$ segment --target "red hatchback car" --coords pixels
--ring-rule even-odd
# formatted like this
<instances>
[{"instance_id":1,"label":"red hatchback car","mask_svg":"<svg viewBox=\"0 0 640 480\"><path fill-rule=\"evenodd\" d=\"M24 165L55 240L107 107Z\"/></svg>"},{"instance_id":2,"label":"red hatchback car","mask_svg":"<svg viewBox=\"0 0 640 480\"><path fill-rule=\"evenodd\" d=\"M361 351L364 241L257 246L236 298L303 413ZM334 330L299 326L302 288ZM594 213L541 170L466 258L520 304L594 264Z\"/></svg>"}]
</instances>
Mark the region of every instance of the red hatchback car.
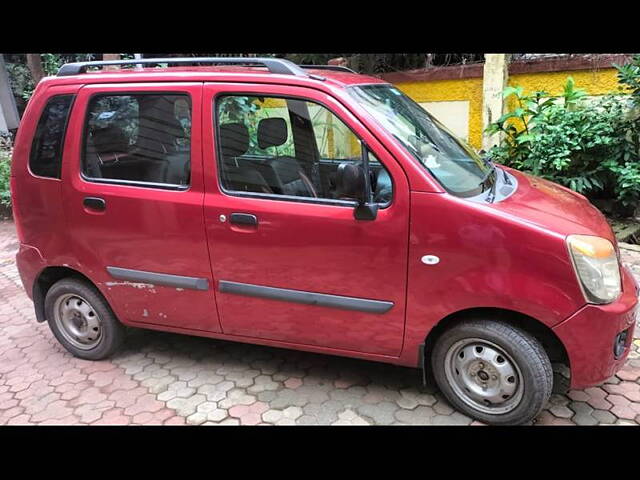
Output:
<instances>
[{"instance_id":1,"label":"red hatchback car","mask_svg":"<svg viewBox=\"0 0 640 480\"><path fill-rule=\"evenodd\" d=\"M620 263L616 240L604 217L582 196L556 184L485 161L403 93L388 83L338 67L302 67L278 58L136 59L136 64L156 64L162 68L143 68L130 61L66 64L57 75L40 81L27 107L16 139L11 178L14 214L20 243L17 261L23 285L34 302L37 321L47 321L59 342L76 357L99 360L113 353L123 341L124 325L340 355L429 369L444 394L458 410L489 424L511 424L531 421L548 401L553 385L552 361L569 366L571 388L602 383L623 365L632 339L639 287ZM94 70L107 64L129 64L132 69Z\"/></svg>"}]
</instances>

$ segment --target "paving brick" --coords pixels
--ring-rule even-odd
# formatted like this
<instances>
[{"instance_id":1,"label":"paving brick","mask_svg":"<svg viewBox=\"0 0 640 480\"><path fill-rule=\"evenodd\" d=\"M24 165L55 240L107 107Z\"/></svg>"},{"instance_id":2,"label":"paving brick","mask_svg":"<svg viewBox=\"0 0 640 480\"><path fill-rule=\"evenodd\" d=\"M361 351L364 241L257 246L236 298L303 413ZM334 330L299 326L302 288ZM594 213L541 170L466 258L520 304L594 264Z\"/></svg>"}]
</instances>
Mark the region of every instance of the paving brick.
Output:
<instances>
[{"instance_id":1,"label":"paving brick","mask_svg":"<svg viewBox=\"0 0 640 480\"><path fill-rule=\"evenodd\" d=\"M151 394L147 394L137 398L135 403L125 409L125 414L130 415L135 415L139 413L146 412L152 413L157 411L161 409L164 405L161 401L157 400L155 396Z\"/></svg>"},{"instance_id":2,"label":"paving brick","mask_svg":"<svg viewBox=\"0 0 640 480\"><path fill-rule=\"evenodd\" d=\"M611 408L611 403L606 400L608 393L604 389L597 387L588 388L584 391L591 397L586 401L592 408L596 409L607 410Z\"/></svg>"},{"instance_id":3,"label":"paving brick","mask_svg":"<svg viewBox=\"0 0 640 480\"><path fill-rule=\"evenodd\" d=\"M569 419L573 417L574 413L571 409L566 406L560 405L554 405L549 409L550 413L559 418Z\"/></svg>"},{"instance_id":4,"label":"paving brick","mask_svg":"<svg viewBox=\"0 0 640 480\"><path fill-rule=\"evenodd\" d=\"M212 401L216 402L224 399L227 397L227 393L234 388L234 384L229 381L224 381L219 383L213 384L205 384L199 387L197 391L200 394L204 394L208 401Z\"/></svg>"},{"instance_id":5,"label":"paving brick","mask_svg":"<svg viewBox=\"0 0 640 480\"><path fill-rule=\"evenodd\" d=\"M256 425L262 422L261 415L269 409L268 405L262 402L256 402L250 405L237 405L229 409L229 415L240 420L241 425Z\"/></svg>"},{"instance_id":6,"label":"paving brick","mask_svg":"<svg viewBox=\"0 0 640 480\"><path fill-rule=\"evenodd\" d=\"M71 408L70 409L66 401L59 400L47 405L47 407L41 411L34 414L31 418L32 421L37 423L42 422L46 420L51 420L63 418L68 416L74 413L74 409Z\"/></svg>"},{"instance_id":7,"label":"paving brick","mask_svg":"<svg viewBox=\"0 0 640 480\"><path fill-rule=\"evenodd\" d=\"M314 424L325 425L329 425L338 420L338 414L347 408L344 403L334 400L329 400L322 403L308 403L303 407L301 407L303 414L296 421L297 424L303 416L310 416L314 418Z\"/></svg>"},{"instance_id":8,"label":"paving brick","mask_svg":"<svg viewBox=\"0 0 640 480\"><path fill-rule=\"evenodd\" d=\"M454 412L453 414L449 415L438 415L434 416L431 423L435 425L471 425L472 419L458 412Z\"/></svg>"},{"instance_id":9,"label":"paving brick","mask_svg":"<svg viewBox=\"0 0 640 480\"><path fill-rule=\"evenodd\" d=\"M24 412L24 408L18 406L2 411L0 411L0 425L7 423L10 420L15 417L16 417Z\"/></svg>"},{"instance_id":10,"label":"paving brick","mask_svg":"<svg viewBox=\"0 0 640 480\"><path fill-rule=\"evenodd\" d=\"M198 405L206 401L206 397L200 394L196 394L186 399L184 398L175 398L169 401L166 405L170 408L175 410L177 414L185 417L190 415L196 412Z\"/></svg>"},{"instance_id":11,"label":"paving brick","mask_svg":"<svg viewBox=\"0 0 640 480\"><path fill-rule=\"evenodd\" d=\"M596 410L591 414L600 424L614 424L617 418L611 412L604 410Z\"/></svg>"},{"instance_id":12,"label":"paving brick","mask_svg":"<svg viewBox=\"0 0 640 480\"><path fill-rule=\"evenodd\" d=\"M204 371L198 373L196 377L188 382L188 386L191 387L197 388L204 385L214 385L219 383L223 381L224 377L213 372L209 371Z\"/></svg>"},{"instance_id":13,"label":"paving brick","mask_svg":"<svg viewBox=\"0 0 640 480\"><path fill-rule=\"evenodd\" d=\"M567 395L571 400L579 402L584 402L588 401L590 397L586 392L577 390L571 390Z\"/></svg>"},{"instance_id":14,"label":"paving brick","mask_svg":"<svg viewBox=\"0 0 640 480\"><path fill-rule=\"evenodd\" d=\"M164 421L163 425L183 425L186 423L185 418L184 418L180 416L174 416Z\"/></svg>"},{"instance_id":15,"label":"paving brick","mask_svg":"<svg viewBox=\"0 0 640 480\"><path fill-rule=\"evenodd\" d=\"M424 406L419 406L411 410L402 409L395 412L394 417L400 422L408 424L423 425L431 424L433 419L437 415L432 407Z\"/></svg>"},{"instance_id":16,"label":"paving brick","mask_svg":"<svg viewBox=\"0 0 640 480\"><path fill-rule=\"evenodd\" d=\"M394 415L399 409L397 404L389 402L382 402L377 404L362 404L357 407L357 411L361 416L370 418L372 424L387 425L394 422Z\"/></svg>"},{"instance_id":17,"label":"paving brick","mask_svg":"<svg viewBox=\"0 0 640 480\"><path fill-rule=\"evenodd\" d=\"M272 380L271 376L265 375L260 375L254 378L254 384L247 389L249 393L259 393L265 391L274 391L280 388L281 384Z\"/></svg>"},{"instance_id":18,"label":"paving brick","mask_svg":"<svg viewBox=\"0 0 640 480\"><path fill-rule=\"evenodd\" d=\"M569 420L565 418L560 418L555 416L548 411L544 411L534 420L534 425L574 425L574 423Z\"/></svg>"},{"instance_id":19,"label":"paving brick","mask_svg":"<svg viewBox=\"0 0 640 480\"><path fill-rule=\"evenodd\" d=\"M218 425L222 425L233 426L240 425L240 423L238 419L232 418L228 418L218 423Z\"/></svg>"},{"instance_id":20,"label":"paving brick","mask_svg":"<svg viewBox=\"0 0 640 480\"><path fill-rule=\"evenodd\" d=\"M628 364L620 370L616 375L622 380L636 382L640 379L640 367L633 367Z\"/></svg>"},{"instance_id":21,"label":"paving brick","mask_svg":"<svg viewBox=\"0 0 640 480\"><path fill-rule=\"evenodd\" d=\"M116 409L112 409L104 413L101 418L91 423L97 425L126 425L130 424L132 420L131 417L123 414L124 410L121 408Z\"/></svg>"},{"instance_id":22,"label":"paving brick","mask_svg":"<svg viewBox=\"0 0 640 480\"><path fill-rule=\"evenodd\" d=\"M8 420L7 425L26 425L30 424L30 415L22 414Z\"/></svg>"},{"instance_id":23,"label":"paving brick","mask_svg":"<svg viewBox=\"0 0 640 480\"><path fill-rule=\"evenodd\" d=\"M32 302L24 294L12 255L5 255L6 244L16 244L12 224L0 222L0 296L7 301L0 302L0 424L68 424L127 425L131 424L174 425L194 424L205 425L287 425L446 424L481 424L455 411L433 385L421 386L419 370L344 358L141 330L133 331L122 350L108 360L95 362L74 358L57 343L46 324L35 324ZM636 338L627 364L601 386L551 396L548 404L535 421L535 425L600 424L640 424L640 338ZM639 253L633 264L640 265Z\"/></svg>"},{"instance_id":24,"label":"paving brick","mask_svg":"<svg viewBox=\"0 0 640 480\"><path fill-rule=\"evenodd\" d=\"M400 397L396 401L397 405L398 405L402 408L408 409L412 409L420 405L431 406L435 404L437 400L434 396L426 393L417 392L417 391L409 389L404 390L400 391Z\"/></svg>"},{"instance_id":25,"label":"paving brick","mask_svg":"<svg viewBox=\"0 0 640 480\"><path fill-rule=\"evenodd\" d=\"M447 401L442 398L440 398L433 406L434 410L437 414L444 415L450 415L455 411Z\"/></svg>"},{"instance_id":26,"label":"paving brick","mask_svg":"<svg viewBox=\"0 0 640 480\"><path fill-rule=\"evenodd\" d=\"M334 422L333 425L369 425L369 422L355 413L352 409L348 409L338 415L338 421Z\"/></svg>"},{"instance_id":27,"label":"paving brick","mask_svg":"<svg viewBox=\"0 0 640 480\"><path fill-rule=\"evenodd\" d=\"M286 387L290 389L295 389L302 385L302 380L298 378L292 377L293 378L289 378L284 381L285 388Z\"/></svg>"}]
</instances>

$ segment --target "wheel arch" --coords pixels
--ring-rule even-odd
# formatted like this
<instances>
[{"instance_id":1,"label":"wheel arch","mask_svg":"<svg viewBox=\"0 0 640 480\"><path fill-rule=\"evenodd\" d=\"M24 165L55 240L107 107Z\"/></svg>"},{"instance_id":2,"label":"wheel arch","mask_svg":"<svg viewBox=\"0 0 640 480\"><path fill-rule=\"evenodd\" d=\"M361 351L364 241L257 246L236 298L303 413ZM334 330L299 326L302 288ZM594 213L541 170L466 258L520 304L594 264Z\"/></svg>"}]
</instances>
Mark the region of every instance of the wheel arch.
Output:
<instances>
[{"instance_id":1,"label":"wheel arch","mask_svg":"<svg viewBox=\"0 0 640 480\"><path fill-rule=\"evenodd\" d=\"M552 329L534 318L517 311L498 308L481 307L463 310L450 314L441 320L430 330L425 339L422 358L423 368L430 371L431 367L430 356L435 344L442 333L460 323L473 318L489 318L502 321L527 332L540 342L552 363L560 363L566 365L570 372L570 364L568 355L564 345Z\"/></svg>"},{"instance_id":2,"label":"wheel arch","mask_svg":"<svg viewBox=\"0 0 640 480\"><path fill-rule=\"evenodd\" d=\"M64 266L47 266L37 276L34 282L32 293L37 323L41 323L46 321L44 306L46 295L49 289L57 282L65 278L77 278L84 281L93 286L99 291L94 282L84 274L72 268Z\"/></svg>"}]
</instances>

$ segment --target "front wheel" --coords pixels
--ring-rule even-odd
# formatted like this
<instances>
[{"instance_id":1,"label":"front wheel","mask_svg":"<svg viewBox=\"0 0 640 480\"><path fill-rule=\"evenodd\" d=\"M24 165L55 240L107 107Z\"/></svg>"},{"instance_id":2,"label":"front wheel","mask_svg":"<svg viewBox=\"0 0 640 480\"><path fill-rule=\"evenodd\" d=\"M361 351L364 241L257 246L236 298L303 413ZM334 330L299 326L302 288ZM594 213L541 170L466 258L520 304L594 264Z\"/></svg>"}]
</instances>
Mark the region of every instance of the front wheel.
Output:
<instances>
[{"instance_id":1,"label":"front wheel","mask_svg":"<svg viewBox=\"0 0 640 480\"><path fill-rule=\"evenodd\" d=\"M431 356L434 376L439 387L448 400L460 411L485 423L499 425L527 423L535 418L546 404L551 394L553 385L553 374L550 360L540 343L529 334L507 323L491 320L471 320L459 324L446 331L438 338Z\"/></svg>"}]
</instances>

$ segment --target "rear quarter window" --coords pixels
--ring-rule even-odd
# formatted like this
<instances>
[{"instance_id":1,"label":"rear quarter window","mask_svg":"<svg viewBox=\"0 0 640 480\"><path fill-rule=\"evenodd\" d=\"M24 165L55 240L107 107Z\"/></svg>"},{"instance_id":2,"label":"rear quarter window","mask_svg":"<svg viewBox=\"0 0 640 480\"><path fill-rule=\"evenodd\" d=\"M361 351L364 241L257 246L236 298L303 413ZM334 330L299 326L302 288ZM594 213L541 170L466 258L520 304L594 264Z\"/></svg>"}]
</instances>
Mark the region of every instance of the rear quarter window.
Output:
<instances>
[{"instance_id":1,"label":"rear quarter window","mask_svg":"<svg viewBox=\"0 0 640 480\"><path fill-rule=\"evenodd\" d=\"M52 178L60 178L62 151L67 122L74 95L59 95L51 97L45 107L38 122L31 149L29 161L29 168L34 175Z\"/></svg>"}]
</instances>

